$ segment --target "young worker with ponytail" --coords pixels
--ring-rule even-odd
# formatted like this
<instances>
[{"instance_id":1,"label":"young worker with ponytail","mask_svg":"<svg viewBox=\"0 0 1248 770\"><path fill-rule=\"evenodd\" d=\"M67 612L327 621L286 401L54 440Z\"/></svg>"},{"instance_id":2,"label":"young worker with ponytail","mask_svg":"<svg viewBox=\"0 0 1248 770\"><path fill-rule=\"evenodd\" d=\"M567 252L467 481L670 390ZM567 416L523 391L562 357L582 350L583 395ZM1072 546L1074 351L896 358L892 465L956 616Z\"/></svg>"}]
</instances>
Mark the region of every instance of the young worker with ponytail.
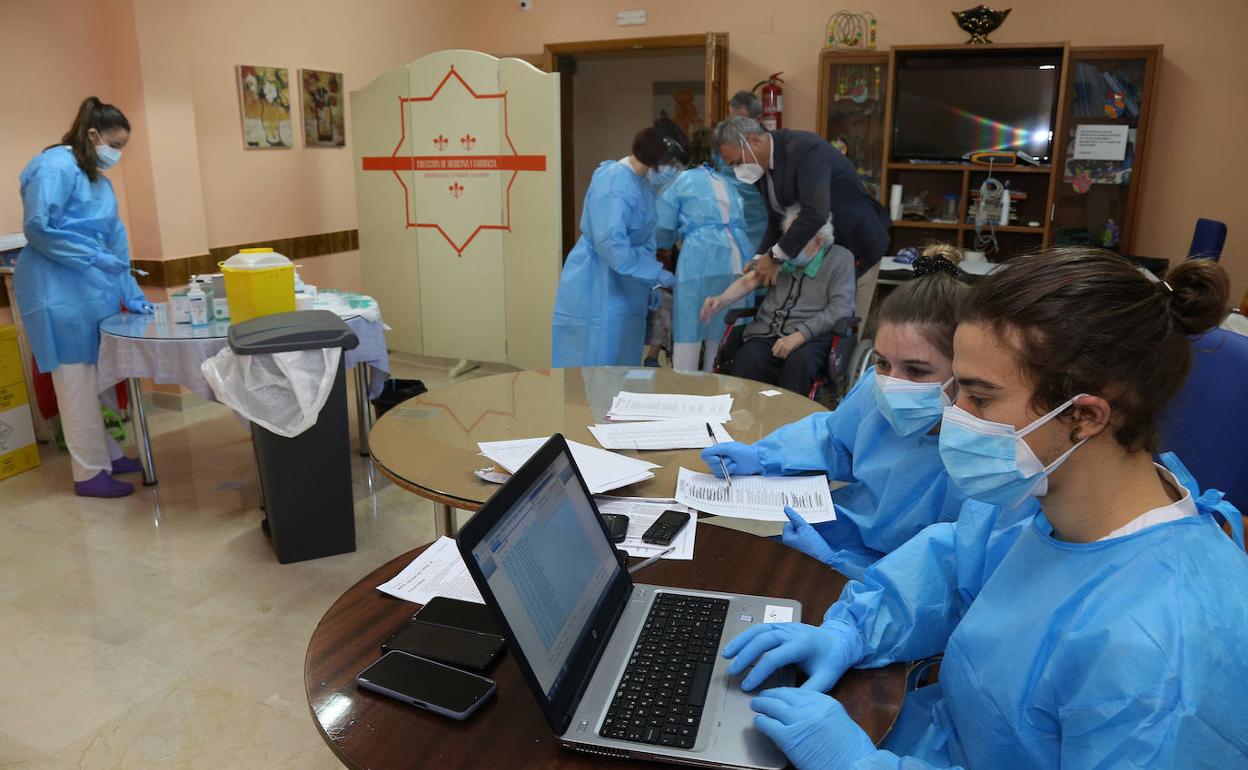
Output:
<instances>
[{"instance_id":1,"label":"young worker with ponytail","mask_svg":"<svg viewBox=\"0 0 1248 770\"><path fill-rule=\"evenodd\" d=\"M48 148L35 157L19 175L24 211L23 229L28 243L19 256L15 273L15 293L24 328L40 370L52 376L67 446L71 456L75 493L82 496L117 497L133 493L133 485L111 478L116 474L140 471L138 461L124 456L119 446L107 435L101 418L96 381L100 321L122 310L147 314L152 310L130 272L130 254L125 228L118 216L117 201L110 181L100 173L116 164L130 136L130 123L117 108L90 96L84 100L70 129L59 144Z\"/></svg>"}]
</instances>

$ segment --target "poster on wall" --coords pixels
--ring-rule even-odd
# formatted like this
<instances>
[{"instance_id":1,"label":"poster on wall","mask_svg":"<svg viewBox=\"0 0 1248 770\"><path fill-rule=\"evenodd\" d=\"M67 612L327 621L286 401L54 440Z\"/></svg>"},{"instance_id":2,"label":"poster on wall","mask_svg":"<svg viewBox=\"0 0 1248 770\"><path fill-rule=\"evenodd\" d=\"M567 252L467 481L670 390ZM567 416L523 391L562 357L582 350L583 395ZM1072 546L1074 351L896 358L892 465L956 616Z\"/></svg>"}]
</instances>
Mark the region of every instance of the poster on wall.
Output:
<instances>
[{"instance_id":1,"label":"poster on wall","mask_svg":"<svg viewBox=\"0 0 1248 770\"><path fill-rule=\"evenodd\" d=\"M688 136L693 128L703 125L705 112L704 107L704 97L705 85L703 81L664 81L652 83L653 118L668 117Z\"/></svg>"},{"instance_id":2,"label":"poster on wall","mask_svg":"<svg viewBox=\"0 0 1248 770\"><path fill-rule=\"evenodd\" d=\"M305 146L341 147L345 145L344 97L343 78L342 73L314 70L300 69L300 78L302 89L302 110Z\"/></svg>"},{"instance_id":3,"label":"poster on wall","mask_svg":"<svg viewBox=\"0 0 1248 770\"><path fill-rule=\"evenodd\" d=\"M288 69L248 65L237 65L237 73L244 144L247 149L288 148L293 146L289 73Z\"/></svg>"}]
</instances>

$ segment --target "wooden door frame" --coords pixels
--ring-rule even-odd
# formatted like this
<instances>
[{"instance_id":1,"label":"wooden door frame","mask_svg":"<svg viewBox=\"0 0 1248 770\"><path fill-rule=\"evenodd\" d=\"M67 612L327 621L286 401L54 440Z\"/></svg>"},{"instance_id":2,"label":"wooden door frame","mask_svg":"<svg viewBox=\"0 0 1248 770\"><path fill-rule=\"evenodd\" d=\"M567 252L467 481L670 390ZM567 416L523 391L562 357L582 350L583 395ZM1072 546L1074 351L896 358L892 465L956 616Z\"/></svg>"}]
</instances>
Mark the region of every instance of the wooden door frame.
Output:
<instances>
[{"instance_id":1,"label":"wooden door frame","mask_svg":"<svg viewBox=\"0 0 1248 770\"><path fill-rule=\"evenodd\" d=\"M726 85L726 67L728 44L728 34L711 32L698 34L609 39L545 44L541 56L541 68L548 72L564 72L559 67L561 62L574 68L577 56L609 54L625 54L641 51L674 51L688 49L691 53L697 50L708 56L709 42L713 39L719 54L714 64L708 64L707 73L717 73ZM579 223L575 221L574 178L575 165L574 150L574 103L571 77L561 76L560 80L562 193L563 256L565 260L575 243ZM714 95L708 85L706 100L708 117L717 120L725 116L727 100L726 88L721 88L714 106L709 102Z\"/></svg>"}]
</instances>

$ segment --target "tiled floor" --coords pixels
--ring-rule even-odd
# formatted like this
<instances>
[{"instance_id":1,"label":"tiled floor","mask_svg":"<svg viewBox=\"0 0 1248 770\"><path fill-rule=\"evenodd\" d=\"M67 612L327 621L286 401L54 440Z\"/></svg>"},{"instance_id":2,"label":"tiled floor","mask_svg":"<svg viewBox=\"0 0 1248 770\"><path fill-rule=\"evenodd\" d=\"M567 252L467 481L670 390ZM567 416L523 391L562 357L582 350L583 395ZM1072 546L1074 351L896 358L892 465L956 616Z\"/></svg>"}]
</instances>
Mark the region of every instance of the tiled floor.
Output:
<instances>
[{"instance_id":1,"label":"tiled floor","mask_svg":"<svg viewBox=\"0 0 1248 770\"><path fill-rule=\"evenodd\" d=\"M223 406L196 401L185 411L148 408L160 484L115 501L74 497L67 454L44 446L42 467L0 482L0 768L332 768L341 766L319 736L308 711L302 676L307 640L322 614L345 589L387 559L430 541L434 535L432 504L387 483L365 459L353 455L357 552L289 565L278 564L259 526L256 483L248 435ZM448 361L394 361L395 376L421 378L432 388L448 382ZM493 373L487 366L464 377Z\"/></svg>"}]
</instances>

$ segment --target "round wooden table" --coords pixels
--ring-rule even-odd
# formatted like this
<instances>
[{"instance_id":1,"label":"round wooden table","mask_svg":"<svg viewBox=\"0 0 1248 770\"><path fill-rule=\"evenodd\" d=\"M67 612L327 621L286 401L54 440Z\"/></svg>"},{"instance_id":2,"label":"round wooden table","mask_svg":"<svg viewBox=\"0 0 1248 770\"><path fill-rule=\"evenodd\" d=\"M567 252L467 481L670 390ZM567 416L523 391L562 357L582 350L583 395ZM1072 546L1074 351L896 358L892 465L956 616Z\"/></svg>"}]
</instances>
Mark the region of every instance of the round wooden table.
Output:
<instances>
[{"instance_id":1,"label":"round wooden table","mask_svg":"<svg viewBox=\"0 0 1248 770\"><path fill-rule=\"evenodd\" d=\"M510 654L488 675L498 683L497 696L464 722L453 721L356 687L355 676L380 656L380 643L412 615L418 606L380 593L375 587L391 578L423 550L417 549L393 560L369 574L341 596L326 613L312 635L305 662L305 685L313 718L328 745L348 767L381 770L392 768L617 768L630 766L617 759L593 757L560 748ZM803 603L803 621L817 623L846 580L819 562L776 542L720 527L700 527L693 561L660 561L639 572L636 579L652 584L795 598ZM880 741L898 715L904 692L905 667L898 663L883 669L849 671L832 692L874 741Z\"/></svg>"},{"instance_id":2,"label":"round wooden table","mask_svg":"<svg viewBox=\"0 0 1248 770\"><path fill-rule=\"evenodd\" d=\"M522 371L463 381L415 397L390 410L375 424L370 439L374 463L396 484L440 505L439 530L449 535L454 532L453 509L477 511L499 487L475 477L473 470L493 464L479 453L478 442L543 437L559 432L570 440L598 446L586 426L604 422L613 399L620 391L705 395L732 394L732 419L724 426L735 440L752 443L782 426L815 412L827 411L820 404L785 390L774 396L762 396L760 390L779 390L763 383L730 376L656 368L596 367ZM660 465L652 479L609 492L619 495L669 499L674 494L679 466L705 471L697 449L663 451L616 450Z\"/></svg>"}]
</instances>

